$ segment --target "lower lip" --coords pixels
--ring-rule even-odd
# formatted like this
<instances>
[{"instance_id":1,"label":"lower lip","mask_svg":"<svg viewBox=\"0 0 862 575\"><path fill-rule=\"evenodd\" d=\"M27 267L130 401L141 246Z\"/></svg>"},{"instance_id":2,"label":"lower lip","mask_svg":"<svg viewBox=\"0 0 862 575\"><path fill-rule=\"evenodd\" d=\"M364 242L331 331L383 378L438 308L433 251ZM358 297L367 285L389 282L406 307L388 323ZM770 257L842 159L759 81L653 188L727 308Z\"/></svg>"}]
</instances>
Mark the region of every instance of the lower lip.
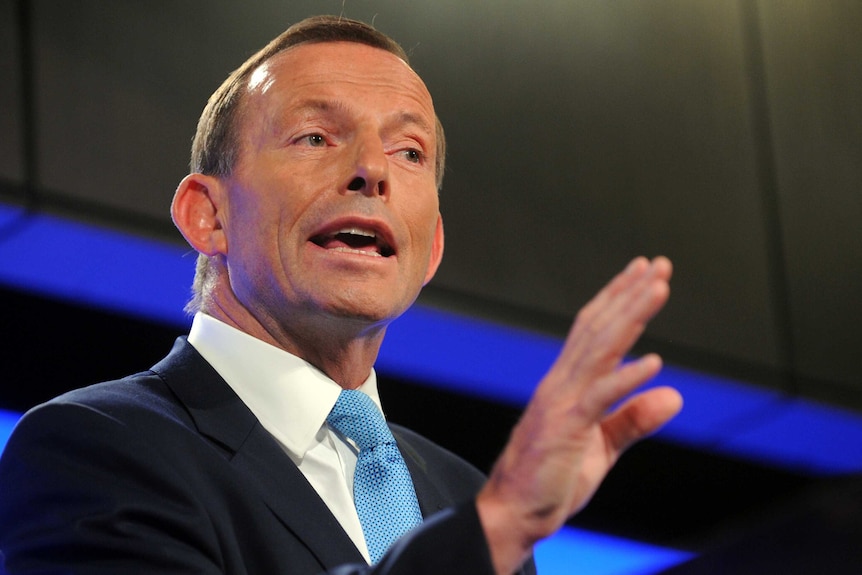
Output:
<instances>
[{"instance_id":1,"label":"lower lip","mask_svg":"<svg viewBox=\"0 0 862 575\"><path fill-rule=\"evenodd\" d=\"M318 251L340 258L349 258L354 261L377 262L385 262L389 260L394 260L395 256L393 255L385 257L376 252L365 251L346 247L324 248L312 242L308 243Z\"/></svg>"},{"instance_id":2,"label":"lower lip","mask_svg":"<svg viewBox=\"0 0 862 575\"><path fill-rule=\"evenodd\" d=\"M376 258L383 258L383 256L376 252L372 252L342 247L328 249L325 251L333 252L349 254L353 254Z\"/></svg>"}]
</instances>

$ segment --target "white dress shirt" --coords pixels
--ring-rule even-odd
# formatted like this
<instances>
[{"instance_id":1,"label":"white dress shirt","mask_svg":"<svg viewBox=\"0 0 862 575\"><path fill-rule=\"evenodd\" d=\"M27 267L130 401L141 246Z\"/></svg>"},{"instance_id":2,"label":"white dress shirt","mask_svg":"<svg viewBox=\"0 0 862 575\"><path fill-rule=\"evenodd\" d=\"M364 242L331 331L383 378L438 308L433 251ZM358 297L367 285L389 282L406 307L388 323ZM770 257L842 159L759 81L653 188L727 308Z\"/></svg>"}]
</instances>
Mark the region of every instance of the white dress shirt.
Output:
<instances>
[{"instance_id":1,"label":"white dress shirt","mask_svg":"<svg viewBox=\"0 0 862 575\"><path fill-rule=\"evenodd\" d=\"M358 451L351 440L346 441L326 424L326 418L334 405L342 388L313 365L281 349L259 340L204 313L197 313L194 318L188 341L220 375L277 441L327 505L366 560L370 562L366 544L353 499L353 477ZM368 378L359 389L369 395L382 412L377 387L376 375L373 368Z\"/></svg>"}]
</instances>

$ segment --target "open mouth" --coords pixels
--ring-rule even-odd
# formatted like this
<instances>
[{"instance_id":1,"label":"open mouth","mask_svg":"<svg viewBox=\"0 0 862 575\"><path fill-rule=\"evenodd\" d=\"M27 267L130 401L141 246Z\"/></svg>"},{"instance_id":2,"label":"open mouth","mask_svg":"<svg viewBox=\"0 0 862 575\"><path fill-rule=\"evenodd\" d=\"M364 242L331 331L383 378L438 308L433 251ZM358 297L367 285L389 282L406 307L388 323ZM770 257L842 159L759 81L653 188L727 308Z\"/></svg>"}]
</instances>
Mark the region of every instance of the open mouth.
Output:
<instances>
[{"instance_id":1,"label":"open mouth","mask_svg":"<svg viewBox=\"0 0 862 575\"><path fill-rule=\"evenodd\" d=\"M394 255L394 251L385 240L372 230L353 227L349 227L318 235L311 238L311 242L325 249L334 251L379 257L388 257Z\"/></svg>"}]
</instances>

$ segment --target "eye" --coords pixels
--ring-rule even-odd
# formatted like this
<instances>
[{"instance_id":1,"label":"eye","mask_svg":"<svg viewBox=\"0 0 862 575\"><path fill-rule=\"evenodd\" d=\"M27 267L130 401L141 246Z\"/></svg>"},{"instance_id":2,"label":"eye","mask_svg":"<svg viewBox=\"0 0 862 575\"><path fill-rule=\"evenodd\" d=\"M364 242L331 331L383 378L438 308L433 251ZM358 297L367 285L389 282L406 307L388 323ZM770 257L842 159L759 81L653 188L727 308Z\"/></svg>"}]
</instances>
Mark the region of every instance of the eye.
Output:
<instances>
[{"instance_id":1,"label":"eye","mask_svg":"<svg viewBox=\"0 0 862 575\"><path fill-rule=\"evenodd\" d=\"M424 154L420 151L416 149L408 149L403 151L405 158L410 162L420 164L424 159Z\"/></svg>"},{"instance_id":2,"label":"eye","mask_svg":"<svg viewBox=\"0 0 862 575\"><path fill-rule=\"evenodd\" d=\"M311 134L300 138L300 142L306 143L312 147L324 147L327 143L323 135L317 134Z\"/></svg>"}]
</instances>

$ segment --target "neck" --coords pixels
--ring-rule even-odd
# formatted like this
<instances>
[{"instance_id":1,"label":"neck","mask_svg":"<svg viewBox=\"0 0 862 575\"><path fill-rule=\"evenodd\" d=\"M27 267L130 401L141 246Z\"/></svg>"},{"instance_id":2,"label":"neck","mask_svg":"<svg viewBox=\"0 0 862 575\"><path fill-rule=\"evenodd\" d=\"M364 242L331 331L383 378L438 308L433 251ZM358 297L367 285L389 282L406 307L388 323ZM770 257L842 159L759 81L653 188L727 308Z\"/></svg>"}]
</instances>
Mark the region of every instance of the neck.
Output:
<instances>
[{"instance_id":1,"label":"neck","mask_svg":"<svg viewBox=\"0 0 862 575\"><path fill-rule=\"evenodd\" d=\"M282 326L274 326L280 333L279 339L283 344L275 344L315 366L345 389L356 389L366 381L376 361L385 332L385 326L373 326L355 325L361 323L337 318L333 318L329 321L319 319L306 326L298 325L290 325L290 332L282 330Z\"/></svg>"},{"instance_id":2,"label":"neck","mask_svg":"<svg viewBox=\"0 0 862 575\"><path fill-rule=\"evenodd\" d=\"M203 312L254 337L308 361L345 389L355 389L366 381L376 360L386 329L386 324L372 323L352 318L318 316L308 317L297 314L282 322L269 316L259 317L244 307L234 298L220 298L214 294L203 307Z\"/></svg>"}]
</instances>

